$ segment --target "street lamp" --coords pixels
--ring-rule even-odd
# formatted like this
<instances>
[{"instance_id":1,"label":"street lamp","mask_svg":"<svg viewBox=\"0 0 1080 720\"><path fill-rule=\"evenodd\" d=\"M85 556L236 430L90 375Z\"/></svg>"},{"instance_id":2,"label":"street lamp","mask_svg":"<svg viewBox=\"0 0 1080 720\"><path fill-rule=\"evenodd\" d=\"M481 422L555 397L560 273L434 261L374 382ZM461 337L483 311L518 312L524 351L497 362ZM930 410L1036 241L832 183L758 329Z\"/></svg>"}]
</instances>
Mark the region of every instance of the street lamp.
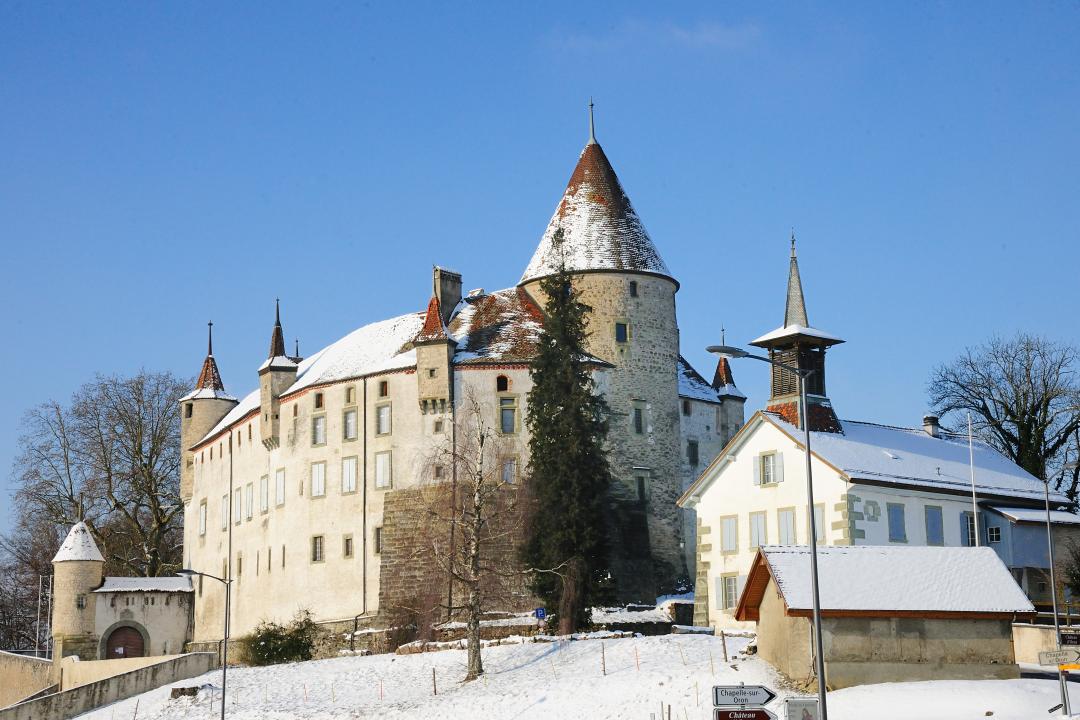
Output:
<instances>
[{"instance_id":1,"label":"street lamp","mask_svg":"<svg viewBox=\"0 0 1080 720\"><path fill-rule=\"evenodd\" d=\"M1052 606L1056 644L1056 649L1061 650L1061 640L1058 611L1054 548L1052 533L1051 512L1049 496L1049 477L1044 482L1044 492L1046 515L1046 524L1050 571L1050 587L1052 598ZM1061 701L1064 715L1071 716L1071 707L1064 673L1059 666L1058 670ZM1077 463L1067 463L1062 469L1062 473L1077 468Z\"/></svg>"},{"instance_id":2,"label":"street lamp","mask_svg":"<svg viewBox=\"0 0 1080 720\"><path fill-rule=\"evenodd\" d=\"M225 605L224 634L222 654L222 682L221 719L225 720L228 645L230 626L231 581L208 573L204 573L185 568L177 571L176 575L190 578L194 576L211 578L225 585Z\"/></svg>"},{"instance_id":3,"label":"street lamp","mask_svg":"<svg viewBox=\"0 0 1080 720\"><path fill-rule=\"evenodd\" d=\"M738 347L722 345L706 347L707 352L733 358L748 358L758 360L794 373L799 378L799 412L804 438L804 448L810 533L813 616L818 694L821 720L827 720L826 693L821 625L821 617L817 552L817 525L814 509L810 441L810 433L807 414L806 379L816 371L812 369L803 369L775 361L767 357L752 354Z\"/></svg>"}]
</instances>

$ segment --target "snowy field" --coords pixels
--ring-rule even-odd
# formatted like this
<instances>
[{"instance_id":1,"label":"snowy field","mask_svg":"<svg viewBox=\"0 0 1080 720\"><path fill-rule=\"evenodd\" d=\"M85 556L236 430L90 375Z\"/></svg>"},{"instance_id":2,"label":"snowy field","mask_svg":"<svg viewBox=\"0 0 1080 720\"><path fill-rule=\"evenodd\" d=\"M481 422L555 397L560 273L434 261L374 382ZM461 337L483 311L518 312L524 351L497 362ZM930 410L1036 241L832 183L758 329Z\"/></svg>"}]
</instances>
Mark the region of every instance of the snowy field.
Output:
<instances>
[{"instance_id":1,"label":"snowy field","mask_svg":"<svg viewBox=\"0 0 1080 720\"><path fill-rule=\"evenodd\" d=\"M239 720L282 720L294 718L422 718L429 720L559 719L566 718L659 720L660 706L670 704L672 719L707 720L710 716L710 689L713 684L764 684L786 695L771 667L756 658L735 658L733 653L747 645L745 637L727 640L733 660L725 665L719 637L675 635L603 641L604 676L600 640L490 647L483 651L487 678L462 685L466 653L457 650L404 656L388 655L343 658L261 668L238 668L230 671L227 716ZM1045 711L1057 703L1057 683L1051 680L947 681L877 685L847 689L830 694L830 717L834 720L962 720L991 717L997 720L1028 720L1050 716ZM212 718L211 691L205 690L197 697L169 700L166 687L79 716L91 720L185 720ZM220 670L175 685L220 684ZM439 694L433 695L432 668ZM1080 688L1072 700L1080 708ZM219 711L218 699L213 699L213 714ZM769 706L779 711L780 699Z\"/></svg>"}]
</instances>

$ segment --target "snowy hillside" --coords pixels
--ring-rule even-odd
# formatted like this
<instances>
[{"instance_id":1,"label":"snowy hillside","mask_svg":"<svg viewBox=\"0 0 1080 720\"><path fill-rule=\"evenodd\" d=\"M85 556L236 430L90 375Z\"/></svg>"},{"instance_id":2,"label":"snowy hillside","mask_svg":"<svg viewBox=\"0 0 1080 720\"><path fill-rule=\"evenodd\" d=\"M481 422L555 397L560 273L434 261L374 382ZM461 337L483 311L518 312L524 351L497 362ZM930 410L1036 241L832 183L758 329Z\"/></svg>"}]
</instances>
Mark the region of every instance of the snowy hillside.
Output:
<instances>
[{"instance_id":1,"label":"snowy hillside","mask_svg":"<svg viewBox=\"0 0 1080 720\"><path fill-rule=\"evenodd\" d=\"M464 674L465 652L457 650L405 656L388 655L344 658L262 668L235 669L229 673L229 717L241 720L329 719L366 717L459 720L522 718L553 720L568 718L647 720L670 703L672 719L705 720L711 717L709 690L714 683L765 684L786 695L770 667L756 658L740 658L725 665L719 637L676 635L612 640L500 646L484 650L487 678L463 686L458 682ZM1047 716L1045 710L1057 703L1057 684L1048 680L913 683L858 687L830 694L832 720L959 720L992 717L996 720L1022 720ZM85 720L127 720L136 715L139 720L190 720L212 717L206 690L199 697L169 700L167 687L79 716ZM176 685L220 684L220 671ZM728 639L729 653L744 647L748 641L743 638ZM432 668L439 695L433 695ZM782 697L770 705L779 712ZM607 675L602 674L602 646ZM1080 705L1080 690L1073 701Z\"/></svg>"}]
</instances>

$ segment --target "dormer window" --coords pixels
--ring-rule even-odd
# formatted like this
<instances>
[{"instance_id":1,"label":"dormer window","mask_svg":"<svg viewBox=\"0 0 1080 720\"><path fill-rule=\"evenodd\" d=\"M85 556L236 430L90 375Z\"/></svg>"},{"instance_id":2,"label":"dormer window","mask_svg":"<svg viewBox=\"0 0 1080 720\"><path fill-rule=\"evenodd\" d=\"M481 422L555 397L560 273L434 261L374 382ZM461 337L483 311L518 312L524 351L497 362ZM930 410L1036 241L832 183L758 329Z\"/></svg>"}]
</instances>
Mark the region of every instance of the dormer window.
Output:
<instances>
[{"instance_id":1,"label":"dormer window","mask_svg":"<svg viewBox=\"0 0 1080 720\"><path fill-rule=\"evenodd\" d=\"M499 375L496 380L496 388L497 392L508 392L510 385L509 378L504 375Z\"/></svg>"}]
</instances>

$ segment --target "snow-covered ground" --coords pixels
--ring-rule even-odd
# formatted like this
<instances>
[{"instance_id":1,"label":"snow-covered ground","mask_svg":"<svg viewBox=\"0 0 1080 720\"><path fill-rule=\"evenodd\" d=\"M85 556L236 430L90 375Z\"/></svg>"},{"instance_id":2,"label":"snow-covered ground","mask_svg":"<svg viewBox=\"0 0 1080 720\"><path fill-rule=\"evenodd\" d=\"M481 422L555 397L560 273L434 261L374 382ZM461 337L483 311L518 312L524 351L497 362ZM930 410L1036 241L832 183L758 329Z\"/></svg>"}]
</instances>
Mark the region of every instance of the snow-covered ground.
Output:
<instances>
[{"instance_id":1,"label":"snow-covered ground","mask_svg":"<svg viewBox=\"0 0 1080 720\"><path fill-rule=\"evenodd\" d=\"M778 711L786 691L769 665L756 658L733 657L750 641L746 638L728 638L732 662L724 663L720 638L691 635L496 646L484 650L486 678L464 685L465 652L454 650L406 656L388 655L343 658L261 668L239 668L229 671L228 717L240 720L284 720L288 718L422 718L426 720L493 720L508 718L649 720L670 703L672 719L707 720L711 717L710 687L714 684L764 684L782 693L770 706ZM829 694L832 720L962 720L991 717L995 720L1026 720L1050 716L1045 711L1057 703L1057 683L1051 680L903 683L852 688ZM195 698L168 699L169 688L161 688L80 716L85 720L126 720L136 716L140 720L190 720L213 717L207 690ZM175 685L220 684L220 670ZM432 668L439 689L433 696ZM1072 701L1080 708L1080 688Z\"/></svg>"}]
</instances>

